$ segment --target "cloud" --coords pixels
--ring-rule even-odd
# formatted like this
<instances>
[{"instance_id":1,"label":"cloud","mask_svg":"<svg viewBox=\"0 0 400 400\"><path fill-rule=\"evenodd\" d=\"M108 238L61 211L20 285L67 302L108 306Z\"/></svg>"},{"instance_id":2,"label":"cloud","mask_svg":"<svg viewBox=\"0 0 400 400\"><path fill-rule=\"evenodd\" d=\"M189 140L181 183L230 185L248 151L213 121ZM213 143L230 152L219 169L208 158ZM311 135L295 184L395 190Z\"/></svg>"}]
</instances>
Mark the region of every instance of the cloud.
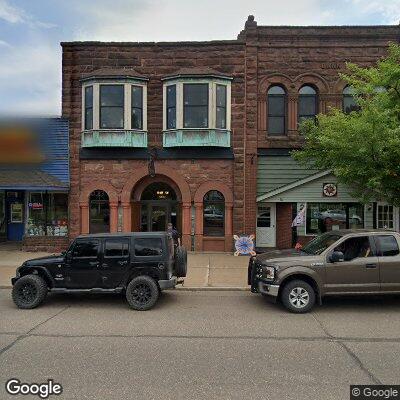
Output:
<instances>
[{"instance_id":1,"label":"cloud","mask_svg":"<svg viewBox=\"0 0 400 400\"><path fill-rule=\"evenodd\" d=\"M55 24L40 21L34 18L22 9L11 5L5 0L0 0L0 19L2 19L9 23L14 24L24 23L29 25L30 27L45 28L52 28L56 26Z\"/></svg>"},{"instance_id":2,"label":"cloud","mask_svg":"<svg viewBox=\"0 0 400 400\"><path fill-rule=\"evenodd\" d=\"M12 47L9 43L5 41L0 39L0 46L2 46L10 48Z\"/></svg>"},{"instance_id":3,"label":"cloud","mask_svg":"<svg viewBox=\"0 0 400 400\"><path fill-rule=\"evenodd\" d=\"M400 0L350 0L350 3L358 9L360 13L368 15L369 14L379 14L383 17L381 23L390 24L399 24L400 20Z\"/></svg>"}]
</instances>

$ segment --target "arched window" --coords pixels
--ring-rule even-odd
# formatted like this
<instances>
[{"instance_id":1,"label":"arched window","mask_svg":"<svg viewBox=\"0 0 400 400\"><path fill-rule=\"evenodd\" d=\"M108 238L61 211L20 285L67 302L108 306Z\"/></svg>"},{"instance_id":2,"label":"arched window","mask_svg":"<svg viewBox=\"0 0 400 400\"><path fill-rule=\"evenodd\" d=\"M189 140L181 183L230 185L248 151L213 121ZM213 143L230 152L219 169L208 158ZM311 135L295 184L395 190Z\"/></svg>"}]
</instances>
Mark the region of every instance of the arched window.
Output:
<instances>
[{"instance_id":1,"label":"arched window","mask_svg":"<svg viewBox=\"0 0 400 400\"><path fill-rule=\"evenodd\" d=\"M358 111L359 107L355 100L354 95L354 89L350 86L346 86L343 90L343 112L347 114L353 111Z\"/></svg>"},{"instance_id":2,"label":"arched window","mask_svg":"<svg viewBox=\"0 0 400 400\"><path fill-rule=\"evenodd\" d=\"M109 198L107 193L101 190L96 190L91 193L90 198L90 222L89 229L90 233L103 233L110 232L110 221Z\"/></svg>"},{"instance_id":3,"label":"arched window","mask_svg":"<svg viewBox=\"0 0 400 400\"><path fill-rule=\"evenodd\" d=\"M225 199L222 193L215 190L213 190L206 193L203 199L203 236L224 236L225 234L224 225L225 227Z\"/></svg>"},{"instance_id":4,"label":"arched window","mask_svg":"<svg viewBox=\"0 0 400 400\"><path fill-rule=\"evenodd\" d=\"M280 86L275 85L270 87L267 94L268 132L269 135L282 135L286 134L286 126L287 108L286 93L284 89Z\"/></svg>"},{"instance_id":5,"label":"arched window","mask_svg":"<svg viewBox=\"0 0 400 400\"><path fill-rule=\"evenodd\" d=\"M298 106L298 123L306 119L314 119L318 112L318 99L317 92L312 86L306 85L301 87L299 91Z\"/></svg>"}]
</instances>

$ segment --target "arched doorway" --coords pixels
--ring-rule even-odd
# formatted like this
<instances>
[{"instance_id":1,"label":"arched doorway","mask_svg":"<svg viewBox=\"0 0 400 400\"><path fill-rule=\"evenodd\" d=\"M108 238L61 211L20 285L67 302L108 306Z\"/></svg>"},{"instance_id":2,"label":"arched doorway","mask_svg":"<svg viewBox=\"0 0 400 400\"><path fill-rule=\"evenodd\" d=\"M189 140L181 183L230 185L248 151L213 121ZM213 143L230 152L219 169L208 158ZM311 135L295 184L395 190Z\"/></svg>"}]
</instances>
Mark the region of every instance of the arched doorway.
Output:
<instances>
[{"instance_id":1,"label":"arched doorway","mask_svg":"<svg viewBox=\"0 0 400 400\"><path fill-rule=\"evenodd\" d=\"M90 194L89 201L89 233L99 233L110 232L110 211L109 198L106 192L102 190L95 190Z\"/></svg>"},{"instance_id":2,"label":"arched doorway","mask_svg":"<svg viewBox=\"0 0 400 400\"><path fill-rule=\"evenodd\" d=\"M132 210L134 210L132 217L132 230L149 231L166 231L169 221L181 232L182 227L181 206L181 196L176 184L165 177L157 177L145 179L137 185L132 194Z\"/></svg>"}]
</instances>

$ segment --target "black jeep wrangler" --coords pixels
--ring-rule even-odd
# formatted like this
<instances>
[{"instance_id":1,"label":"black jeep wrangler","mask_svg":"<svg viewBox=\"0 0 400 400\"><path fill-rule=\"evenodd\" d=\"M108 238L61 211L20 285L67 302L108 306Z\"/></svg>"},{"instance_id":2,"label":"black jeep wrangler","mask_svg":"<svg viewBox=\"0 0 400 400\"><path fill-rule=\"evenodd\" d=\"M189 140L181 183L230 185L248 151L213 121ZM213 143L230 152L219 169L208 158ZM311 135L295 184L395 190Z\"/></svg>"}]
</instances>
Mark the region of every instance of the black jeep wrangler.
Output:
<instances>
[{"instance_id":1,"label":"black jeep wrangler","mask_svg":"<svg viewBox=\"0 0 400 400\"><path fill-rule=\"evenodd\" d=\"M30 260L23 263L16 271L16 275L12 280L13 289L12 294L13 301L19 308L28 309L35 308L43 302L48 292L57 293L102 293L106 292L119 293L125 293L129 306L136 310L147 310L153 307L158 300L161 290L174 288L178 282L178 278L186 277L187 268L187 253L185 247L176 247L171 237L165 232L147 232L141 233L107 234L95 234L80 236L75 239L67 251L58 255Z\"/></svg>"}]
</instances>

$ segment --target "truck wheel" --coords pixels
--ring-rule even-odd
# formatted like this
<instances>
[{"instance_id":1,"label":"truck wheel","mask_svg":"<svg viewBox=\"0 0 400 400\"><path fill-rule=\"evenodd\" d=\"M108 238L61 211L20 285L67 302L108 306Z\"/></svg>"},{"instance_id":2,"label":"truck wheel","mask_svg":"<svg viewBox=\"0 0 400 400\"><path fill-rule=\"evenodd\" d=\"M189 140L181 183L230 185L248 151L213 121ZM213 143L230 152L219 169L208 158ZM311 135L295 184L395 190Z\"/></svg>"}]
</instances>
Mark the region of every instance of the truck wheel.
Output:
<instances>
[{"instance_id":1,"label":"truck wheel","mask_svg":"<svg viewBox=\"0 0 400 400\"><path fill-rule=\"evenodd\" d=\"M154 279L148 276L138 276L130 281L127 287L126 292L126 298L130 307L136 310L141 311L149 310L151 308L155 305L159 297L159 290L157 284Z\"/></svg>"},{"instance_id":2,"label":"truck wheel","mask_svg":"<svg viewBox=\"0 0 400 400\"><path fill-rule=\"evenodd\" d=\"M12 292L12 298L15 304L21 309L31 309L35 308L41 304L46 297L48 290L47 284L44 279L37 275L30 274L24 276L17 280L13 287Z\"/></svg>"},{"instance_id":3,"label":"truck wheel","mask_svg":"<svg viewBox=\"0 0 400 400\"><path fill-rule=\"evenodd\" d=\"M315 303L315 292L311 285L304 281L300 280L295 280L290 282L285 285L282 291L281 298L284 305L290 312L299 313L305 313L311 310Z\"/></svg>"},{"instance_id":4,"label":"truck wheel","mask_svg":"<svg viewBox=\"0 0 400 400\"><path fill-rule=\"evenodd\" d=\"M187 273L187 251L185 247L181 246L180 246L176 248L175 265L175 273L177 277L186 277Z\"/></svg>"}]
</instances>

